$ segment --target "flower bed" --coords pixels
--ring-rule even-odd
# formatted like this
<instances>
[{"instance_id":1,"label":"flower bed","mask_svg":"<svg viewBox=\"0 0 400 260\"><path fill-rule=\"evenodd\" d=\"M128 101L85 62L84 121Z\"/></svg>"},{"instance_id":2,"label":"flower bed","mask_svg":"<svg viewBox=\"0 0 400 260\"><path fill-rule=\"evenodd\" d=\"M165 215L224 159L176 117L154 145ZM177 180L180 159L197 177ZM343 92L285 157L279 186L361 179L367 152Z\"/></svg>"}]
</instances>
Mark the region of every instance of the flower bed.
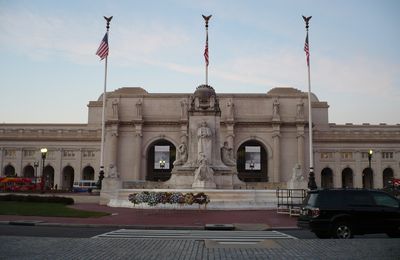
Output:
<instances>
[{"instance_id":1,"label":"flower bed","mask_svg":"<svg viewBox=\"0 0 400 260\"><path fill-rule=\"evenodd\" d=\"M194 204L205 205L210 202L209 197L203 192L195 194L191 193L171 192L156 192L142 191L144 192L130 194L128 198L131 203L136 204L146 203L150 206L155 206L158 204L183 204L190 205Z\"/></svg>"}]
</instances>

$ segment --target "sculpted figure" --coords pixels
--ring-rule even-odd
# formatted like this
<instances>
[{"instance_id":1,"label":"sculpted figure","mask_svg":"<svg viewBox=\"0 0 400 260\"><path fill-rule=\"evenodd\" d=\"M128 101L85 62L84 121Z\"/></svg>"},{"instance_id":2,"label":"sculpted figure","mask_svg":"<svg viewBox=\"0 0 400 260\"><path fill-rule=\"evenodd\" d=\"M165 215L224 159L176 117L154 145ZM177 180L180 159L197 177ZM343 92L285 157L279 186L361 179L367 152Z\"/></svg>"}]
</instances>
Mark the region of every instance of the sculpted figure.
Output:
<instances>
[{"instance_id":1,"label":"sculpted figure","mask_svg":"<svg viewBox=\"0 0 400 260\"><path fill-rule=\"evenodd\" d=\"M187 148L185 142L183 142L179 145L178 150L178 155L177 159L173 164L174 166L181 165L182 165L187 161L188 157Z\"/></svg>"},{"instance_id":2,"label":"sculpted figure","mask_svg":"<svg viewBox=\"0 0 400 260\"><path fill-rule=\"evenodd\" d=\"M208 161L205 154L201 153L200 155L199 153L199 161L198 159L199 166L195 171L194 182L203 181L213 181L213 174L214 174L213 170L209 167L208 162Z\"/></svg>"},{"instance_id":3,"label":"sculpted figure","mask_svg":"<svg viewBox=\"0 0 400 260\"><path fill-rule=\"evenodd\" d=\"M303 118L304 116L304 104L301 100L300 103L297 104L297 118Z\"/></svg>"},{"instance_id":4,"label":"sculpted figure","mask_svg":"<svg viewBox=\"0 0 400 260\"><path fill-rule=\"evenodd\" d=\"M273 117L279 117L279 103L278 99L275 99L273 103Z\"/></svg>"},{"instance_id":5,"label":"sculpted figure","mask_svg":"<svg viewBox=\"0 0 400 260\"><path fill-rule=\"evenodd\" d=\"M119 103L117 99L114 99L112 103L113 117L115 118L119 117L118 116Z\"/></svg>"},{"instance_id":6,"label":"sculpted figure","mask_svg":"<svg viewBox=\"0 0 400 260\"><path fill-rule=\"evenodd\" d=\"M200 155L202 154L206 157L208 161L211 161L212 141L211 139L212 135L211 129L207 126L207 122L203 121L198 129L197 133L198 141L198 160L200 160Z\"/></svg>"},{"instance_id":7,"label":"sculpted figure","mask_svg":"<svg viewBox=\"0 0 400 260\"><path fill-rule=\"evenodd\" d=\"M139 99L136 104L137 112L137 117L141 117L142 115L142 101L143 100Z\"/></svg>"},{"instance_id":8,"label":"sculpted figure","mask_svg":"<svg viewBox=\"0 0 400 260\"><path fill-rule=\"evenodd\" d=\"M185 100L187 99L183 99L182 101L181 99L181 118L183 119L187 119L188 105L187 101Z\"/></svg>"},{"instance_id":9,"label":"sculpted figure","mask_svg":"<svg viewBox=\"0 0 400 260\"><path fill-rule=\"evenodd\" d=\"M228 110L228 117L229 119L233 119L234 115L234 105L231 98L230 100L229 98L229 100L227 104Z\"/></svg>"},{"instance_id":10,"label":"sculpted figure","mask_svg":"<svg viewBox=\"0 0 400 260\"><path fill-rule=\"evenodd\" d=\"M222 161L225 165L230 166L235 166L236 164L236 163L233 156L233 149L228 146L228 141L227 143L225 140L224 145L221 149L221 155Z\"/></svg>"}]
</instances>

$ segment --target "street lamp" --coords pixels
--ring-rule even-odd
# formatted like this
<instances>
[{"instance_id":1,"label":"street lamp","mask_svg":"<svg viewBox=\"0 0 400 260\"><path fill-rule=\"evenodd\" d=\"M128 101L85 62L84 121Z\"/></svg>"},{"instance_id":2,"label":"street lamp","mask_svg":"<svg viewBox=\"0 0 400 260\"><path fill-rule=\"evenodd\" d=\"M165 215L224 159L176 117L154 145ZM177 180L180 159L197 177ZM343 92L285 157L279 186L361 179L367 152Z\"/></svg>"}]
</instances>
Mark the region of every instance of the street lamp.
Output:
<instances>
[{"instance_id":1,"label":"street lamp","mask_svg":"<svg viewBox=\"0 0 400 260\"><path fill-rule=\"evenodd\" d=\"M42 175L41 186L41 190L43 191L45 180L44 171L45 165L45 161L47 154L48 151L47 148L41 148L40 153L41 151L42 165Z\"/></svg>"},{"instance_id":2,"label":"street lamp","mask_svg":"<svg viewBox=\"0 0 400 260\"><path fill-rule=\"evenodd\" d=\"M39 163L40 162L36 161L34 162L35 174L34 178L35 176L34 180L36 181L34 181L35 185L35 191L37 187L37 168L39 167Z\"/></svg>"},{"instance_id":3,"label":"street lamp","mask_svg":"<svg viewBox=\"0 0 400 260\"><path fill-rule=\"evenodd\" d=\"M369 168L370 170L371 168L371 162L373 151L370 149L368 153Z\"/></svg>"},{"instance_id":4,"label":"street lamp","mask_svg":"<svg viewBox=\"0 0 400 260\"><path fill-rule=\"evenodd\" d=\"M162 170L164 169L166 161L165 163L165 160L161 160L160 159L159 164Z\"/></svg>"}]
</instances>

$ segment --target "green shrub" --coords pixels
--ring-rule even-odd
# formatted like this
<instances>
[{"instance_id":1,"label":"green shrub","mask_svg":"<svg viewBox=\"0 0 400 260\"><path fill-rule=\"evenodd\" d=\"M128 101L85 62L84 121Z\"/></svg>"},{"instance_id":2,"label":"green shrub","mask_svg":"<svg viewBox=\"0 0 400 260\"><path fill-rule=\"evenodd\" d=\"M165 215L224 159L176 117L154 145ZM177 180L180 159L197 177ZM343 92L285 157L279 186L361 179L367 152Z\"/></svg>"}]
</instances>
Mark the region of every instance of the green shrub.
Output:
<instances>
[{"instance_id":1,"label":"green shrub","mask_svg":"<svg viewBox=\"0 0 400 260\"><path fill-rule=\"evenodd\" d=\"M8 194L6 195L1 195L0 197L0 201L14 201L31 202L35 202L42 203L40 202L49 203L58 203L66 205L70 205L74 204L74 200L71 198L66 197L48 196L37 196L31 195L25 196L27 195L20 195Z\"/></svg>"}]
</instances>

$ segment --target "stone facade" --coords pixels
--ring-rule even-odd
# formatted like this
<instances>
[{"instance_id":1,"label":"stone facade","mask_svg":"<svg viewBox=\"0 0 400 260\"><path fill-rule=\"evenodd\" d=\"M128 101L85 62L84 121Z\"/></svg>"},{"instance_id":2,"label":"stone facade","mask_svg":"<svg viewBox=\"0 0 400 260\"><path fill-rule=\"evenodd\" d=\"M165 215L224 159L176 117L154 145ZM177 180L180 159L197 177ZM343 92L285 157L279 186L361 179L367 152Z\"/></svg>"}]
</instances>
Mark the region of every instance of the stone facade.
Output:
<instances>
[{"instance_id":1,"label":"stone facade","mask_svg":"<svg viewBox=\"0 0 400 260\"><path fill-rule=\"evenodd\" d=\"M196 90L192 93L169 94L149 93L141 88L122 88L107 93L106 110L105 166L105 182L113 183L111 187L134 188L147 187L178 188L213 188L211 183L194 184L196 169L200 168L198 130L203 121L211 129L211 146L205 145L207 165L212 173L215 188L239 189L284 187L292 178L294 167L307 179L309 162L308 153L308 105L307 93L291 88L275 88L266 93L252 94L217 94L213 96ZM49 186L67 189L71 187L72 180L89 179L98 179L100 154L102 97L95 101L89 101L88 124L0 124L0 162L1 176L8 175L29 176L46 174ZM400 125L354 125L350 124L340 125L330 124L328 120L328 104L312 94L315 174L318 187L368 187L381 188L389 177L400 178ZM49 150L43 166L40 151L41 146ZM370 149L374 151L370 168L367 153ZM181 151L183 144L187 154ZM201 100L203 94L208 100ZM34 162L40 162L36 168Z\"/></svg>"}]
</instances>

